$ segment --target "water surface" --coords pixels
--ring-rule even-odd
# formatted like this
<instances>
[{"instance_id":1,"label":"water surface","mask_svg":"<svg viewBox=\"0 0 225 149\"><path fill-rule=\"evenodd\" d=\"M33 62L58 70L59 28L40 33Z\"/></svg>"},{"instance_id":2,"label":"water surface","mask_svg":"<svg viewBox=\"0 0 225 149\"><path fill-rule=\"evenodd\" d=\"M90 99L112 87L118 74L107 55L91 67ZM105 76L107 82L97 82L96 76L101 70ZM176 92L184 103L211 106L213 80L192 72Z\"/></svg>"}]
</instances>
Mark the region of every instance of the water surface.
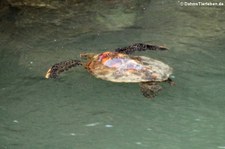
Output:
<instances>
[{"instance_id":1,"label":"water surface","mask_svg":"<svg viewBox=\"0 0 225 149\"><path fill-rule=\"evenodd\" d=\"M67 8L53 10L42 8L7 9L1 12L0 19L0 63L0 149L47 149L51 148L58 149L91 149L135 149L139 148L166 149L216 149L225 148L225 102L224 97L225 49L225 7L185 7L174 1L143 1L143 3L132 1L115 2L110 1L104 2L99 0L94 2L82 2L65 7ZM92 76L84 69L80 67L63 74L59 79L46 81L43 77L47 69L54 63L69 59L79 59L79 54L83 52L92 52L96 53L129 45L138 42L158 44L166 46L171 50L162 52L149 51L136 54L152 57L167 63L174 68L174 80L177 86L171 87L167 84L162 84L164 90L153 100L146 99L139 90L138 84L113 83L97 79Z\"/></svg>"}]
</instances>

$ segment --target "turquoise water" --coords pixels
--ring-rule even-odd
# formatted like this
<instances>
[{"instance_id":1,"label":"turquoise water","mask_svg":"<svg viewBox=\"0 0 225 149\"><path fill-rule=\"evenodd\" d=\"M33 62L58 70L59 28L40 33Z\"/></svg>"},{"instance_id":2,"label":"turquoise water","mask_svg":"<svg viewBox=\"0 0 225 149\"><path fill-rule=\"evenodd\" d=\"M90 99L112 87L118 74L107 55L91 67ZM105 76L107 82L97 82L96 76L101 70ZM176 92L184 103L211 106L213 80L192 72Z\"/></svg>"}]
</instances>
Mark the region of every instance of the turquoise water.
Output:
<instances>
[{"instance_id":1,"label":"turquoise water","mask_svg":"<svg viewBox=\"0 0 225 149\"><path fill-rule=\"evenodd\" d=\"M177 1L144 1L140 3L133 1L125 1L121 2L115 1L97 1L89 3L83 2L55 10L31 8L26 8L20 11L16 9L5 10L1 12L0 19L0 63L0 149L7 149L106 149L135 149L139 148L164 149L220 149L225 148L225 86L224 82L225 68L225 41L225 7L199 7L181 6ZM79 54L83 52L92 52L96 53L129 45L136 42L151 43L167 46L170 50L165 52L157 51L149 51L135 54L153 57L167 63L174 68L174 80L177 86L171 87L167 84L162 84L164 89L152 100L146 99L139 90L138 84L113 83L97 79L92 76L83 68L77 68L61 75L59 79L46 81L43 77L48 68L54 63L69 59L79 59Z\"/></svg>"}]
</instances>

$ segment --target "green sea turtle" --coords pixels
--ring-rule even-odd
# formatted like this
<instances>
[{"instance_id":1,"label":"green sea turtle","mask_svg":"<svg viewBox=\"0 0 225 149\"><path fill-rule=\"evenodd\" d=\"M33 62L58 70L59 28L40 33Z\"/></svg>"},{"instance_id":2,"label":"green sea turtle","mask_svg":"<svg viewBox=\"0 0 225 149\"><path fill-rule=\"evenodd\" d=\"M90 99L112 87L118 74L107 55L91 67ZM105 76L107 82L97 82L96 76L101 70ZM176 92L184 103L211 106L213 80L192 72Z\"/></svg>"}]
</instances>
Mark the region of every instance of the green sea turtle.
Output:
<instances>
[{"instance_id":1,"label":"green sea turtle","mask_svg":"<svg viewBox=\"0 0 225 149\"><path fill-rule=\"evenodd\" d=\"M76 66L81 65L85 66L86 69L97 78L113 82L139 83L142 92L145 97L151 98L155 96L162 88L159 84L161 82L167 82L172 85L175 83L169 78L172 73L172 68L168 65L158 60L151 58L143 56L131 56L131 54L136 51L155 50L167 50L167 48L161 46L138 43L127 47L117 49L113 52L109 51L97 54L90 53L80 54L81 57L86 59L86 62L82 62L79 60L70 60L61 62L54 65L46 72L45 78L56 78L62 72Z\"/></svg>"}]
</instances>

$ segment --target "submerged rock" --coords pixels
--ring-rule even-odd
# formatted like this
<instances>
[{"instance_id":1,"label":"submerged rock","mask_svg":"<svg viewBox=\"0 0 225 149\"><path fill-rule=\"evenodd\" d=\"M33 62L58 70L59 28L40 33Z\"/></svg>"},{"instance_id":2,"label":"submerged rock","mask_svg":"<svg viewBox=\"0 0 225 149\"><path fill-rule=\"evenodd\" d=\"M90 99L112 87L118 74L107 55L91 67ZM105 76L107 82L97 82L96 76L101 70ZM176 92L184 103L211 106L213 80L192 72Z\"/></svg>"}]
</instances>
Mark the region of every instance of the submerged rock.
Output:
<instances>
[{"instance_id":1,"label":"submerged rock","mask_svg":"<svg viewBox=\"0 0 225 149\"><path fill-rule=\"evenodd\" d=\"M53 5L53 3L52 5L53 1L37 0L7 0L7 2L8 2L10 6L15 7L24 7L26 6L31 7L44 8L55 9L58 7Z\"/></svg>"}]
</instances>

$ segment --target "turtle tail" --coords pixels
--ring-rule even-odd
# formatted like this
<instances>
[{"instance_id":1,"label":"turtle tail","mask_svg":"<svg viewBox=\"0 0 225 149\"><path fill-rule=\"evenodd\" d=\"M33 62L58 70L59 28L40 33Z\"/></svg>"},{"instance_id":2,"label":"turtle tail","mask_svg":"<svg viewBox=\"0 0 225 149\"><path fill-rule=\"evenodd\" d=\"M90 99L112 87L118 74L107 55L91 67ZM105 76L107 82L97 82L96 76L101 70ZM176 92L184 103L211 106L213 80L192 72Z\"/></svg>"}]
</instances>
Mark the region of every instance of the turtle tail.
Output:
<instances>
[{"instance_id":1,"label":"turtle tail","mask_svg":"<svg viewBox=\"0 0 225 149\"><path fill-rule=\"evenodd\" d=\"M122 48L117 48L115 51L120 53L131 54L135 52L135 51L139 51L154 50L169 50L165 47L156 45L145 44L141 43L137 43L135 44L134 44L130 46Z\"/></svg>"},{"instance_id":2,"label":"turtle tail","mask_svg":"<svg viewBox=\"0 0 225 149\"><path fill-rule=\"evenodd\" d=\"M49 79L47 78L57 78L59 74L67 70L68 70L73 67L80 65L82 65L81 61L79 60L66 60L68 61L64 61L59 63L54 64L51 68L50 67L45 76L45 78Z\"/></svg>"}]
</instances>

